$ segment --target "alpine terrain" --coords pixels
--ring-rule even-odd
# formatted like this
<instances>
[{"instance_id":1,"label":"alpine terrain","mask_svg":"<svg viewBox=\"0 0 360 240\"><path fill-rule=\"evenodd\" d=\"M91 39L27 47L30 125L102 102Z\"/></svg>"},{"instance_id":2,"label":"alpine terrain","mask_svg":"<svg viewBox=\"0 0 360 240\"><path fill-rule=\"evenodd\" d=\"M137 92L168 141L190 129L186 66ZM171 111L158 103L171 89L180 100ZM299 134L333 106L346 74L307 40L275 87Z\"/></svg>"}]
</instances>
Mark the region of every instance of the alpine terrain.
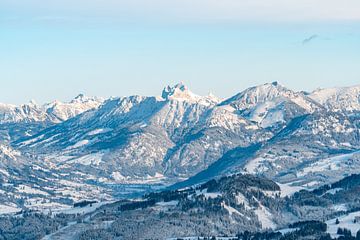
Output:
<instances>
[{"instance_id":1,"label":"alpine terrain","mask_svg":"<svg viewBox=\"0 0 360 240\"><path fill-rule=\"evenodd\" d=\"M276 81L246 89L231 97L222 99L213 95L199 96L182 83L165 87L159 96L137 96L104 98L79 95L69 102L55 101L42 105L32 102L19 106L0 103L0 239L204 239L212 237L220 239L353 239L360 239L360 108L360 86L320 89L310 92L290 90Z\"/></svg>"}]
</instances>

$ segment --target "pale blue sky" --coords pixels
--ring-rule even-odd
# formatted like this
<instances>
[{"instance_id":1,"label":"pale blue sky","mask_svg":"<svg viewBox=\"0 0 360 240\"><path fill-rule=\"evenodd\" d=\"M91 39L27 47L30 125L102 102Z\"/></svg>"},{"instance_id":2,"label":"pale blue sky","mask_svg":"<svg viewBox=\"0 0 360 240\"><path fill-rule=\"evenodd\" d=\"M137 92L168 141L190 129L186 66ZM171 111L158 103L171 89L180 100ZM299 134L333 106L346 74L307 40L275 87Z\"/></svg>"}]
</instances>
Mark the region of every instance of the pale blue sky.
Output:
<instances>
[{"instance_id":1,"label":"pale blue sky","mask_svg":"<svg viewBox=\"0 0 360 240\"><path fill-rule=\"evenodd\" d=\"M165 85L183 81L197 94L206 94L210 91L221 97L231 96L247 87L275 80L291 88L310 90L319 87L340 86L360 84L360 2L356 0L337 1L333 0L303 1L289 0L246 0L242 1L228 0L175 0L171 1L159 0L152 1L142 0L125 1L97 0L65 0L59 1L29 0L25 2L18 0L1 0L0 5L0 102L21 104L32 98L41 103L55 99L68 100L80 93L103 96L119 96L135 94L148 95L159 95Z\"/></svg>"}]
</instances>

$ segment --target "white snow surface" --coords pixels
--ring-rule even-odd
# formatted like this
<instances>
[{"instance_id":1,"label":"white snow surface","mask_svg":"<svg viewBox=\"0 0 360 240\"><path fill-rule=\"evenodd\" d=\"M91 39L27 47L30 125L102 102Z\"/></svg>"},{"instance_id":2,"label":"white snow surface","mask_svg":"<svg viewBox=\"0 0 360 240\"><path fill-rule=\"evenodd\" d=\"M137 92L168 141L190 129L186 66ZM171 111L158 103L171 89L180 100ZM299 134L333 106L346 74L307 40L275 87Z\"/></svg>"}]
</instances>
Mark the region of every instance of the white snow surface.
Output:
<instances>
[{"instance_id":1,"label":"white snow surface","mask_svg":"<svg viewBox=\"0 0 360 240\"><path fill-rule=\"evenodd\" d=\"M360 153L360 151L359 151L347 154L343 154L336 156L328 158L327 158L317 161L309 166L302 169L297 175L299 177L304 176L310 173L315 173L322 172L328 170L340 170L342 164L347 163L345 162L356 154Z\"/></svg>"},{"instance_id":2,"label":"white snow surface","mask_svg":"<svg viewBox=\"0 0 360 240\"><path fill-rule=\"evenodd\" d=\"M239 211L232 207L228 205L227 205L223 202L222 201L221 206L228 211L230 215L237 214L241 216L243 216L243 214L239 212Z\"/></svg>"},{"instance_id":3,"label":"white snow surface","mask_svg":"<svg viewBox=\"0 0 360 240\"><path fill-rule=\"evenodd\" d=\"M311 93L310 97L315 100L324 105L328 108L332 110L338 111L342 111L344 110L352 112L353 111L360 111L360 85L356 85L357 86L321 89L318 89Z\"/></svg>"},{"instance_id":4,"label":"white snow surface","mask_svg":"<svg viewBox=\"0 0 360 240\"><path fill-rule=\"evenodd\" d=\"M89 132L88 133L87 135L91 136L105 133L112 131L112 129L110 128L98 128L100 129L96 129Z\"/></svg>"},{"instance_id":5,"label":"white snow surface","mask_svg":"<svg viewBox=\"0 0 360 240\"><path fill-rule=\"evenodd\" d=\"M296 191L297 192L301 190L305 188L301 186L292 186L291 183L287 184L285 184L277 183L279 186L281 190L280 196L283 197L289 196L293 195Z\"/></svg>"},{"instance_id":6,"label":"white snow surface","mask_svg":"<svg viewBox=\"0 0 360 240\"><path fill-rule=\"evenodd\" d=\"M46 196L50 195L46 192L29 186L23 185L22 184L16 187L16 188L18 192L21 192L29 194L37 194Z\"/></svg>"},{"instance_id":7,"label":"white snow surface","mask_svg":"<svg viewBox=\"0 0 360 240\"><path fill-rule=\"evenodd\" d=\"M69 149L79 148L84 146L88 144L89 144L90 141L86 139L84 140L82 140L78 142L72 146L69 147Z\"/></svg>"},{"instance_id":8,"label":"white snow surface","mask_svg":"<svg viewBox=\"0 0 360 240\"><path fill-rule=\"evenodd\" d=\"M99 202L91 204L91 205L92 206L88 205L84 207L70 207L59 209L55 211L51 211L54 213L74 214L86 214L95 211L95 210L103 205L110 203L112 203L108 201L103 201L105 202Z\"/></svg>"},{"instance_id":9,"label":"white snow surface","mask_svg":"<svg viewBox=\"0 0 360 240\"><path fill-rule=\"evenodd\" d=\"M333 237L338 237L338 236L337 232L338 228L345 228L349 229L352 233L353 236L355 236L358 230L359 232L360 228L360 222L354 223L354 218L356 217L360 217L360 211L358 211L356 212L350 213L337 218L331 219L331 220L326 221L327 226L328 224L328 228L327 232ZM337 219L339 220L339 224L335 224L336 220Z\"/></svg>"},{"instance_id":10,"label":"white snow surface","mask_svg":"<svg viewBox=\"0 0 360 240\"><path fill-rule=\"evenodd\" d=\"M259 203L260 204L258 208L254 211L262 225L262 229L276 229L277 226L276 225L273 221L272 219L272 215L264 206Z\"/></svg>"},{"instance_id":11,"label":"white snow surface","mask_svg":"<svg viewBox=\"0 0 360 240\"><path fill-rule=\"evenodd\" d=\"M28 103L19 106L8 104L0 103L0 123L23 122L43 122L47 120L55 123L59 123L91 109L97 108L104 102L104 98L94 97L87 97L80 93L76 98L69 102L65 102L55 101L43 105L39 105L33 100Z\"/></svg>"},{"instance_id":12,"label":"white snow surface","mask_svg":"<svg viewBox=\"0 0 360 240\"><path fill-rule=\"evenodd\" d=\"M21 211L21 209L17 207L16 206L16 205L11 204L5 205L7 204L0 204L0 215L5 214L10 214L15 213Z\"/></svg>"},{"instance_id":13,"label":"white snow surface","mask_svg":"<svg viewBox=\"0 0 360 240\"><path fill-rule=\"evenodd\" d=\"M17 157L21 156L21 152L16 150L15 150L9 146L7 145L0 144L0 157L2 156L6 156L12 159L16 159Z\"/></svg>"},{"instance_id":14,"label":"white snow surface","mask_svg":"<svg viewBox=\"0 0 360 240\"><path fill-rule=\"evenodd\" d=\"M105 153L103 152L97 152L99 153L95 153L82 156L78 158L74 159L68 162L71 163L78 163L84 165L94 165L96 166L100 164L102 160L102 158Z\"/></svg>"}]
</instances>

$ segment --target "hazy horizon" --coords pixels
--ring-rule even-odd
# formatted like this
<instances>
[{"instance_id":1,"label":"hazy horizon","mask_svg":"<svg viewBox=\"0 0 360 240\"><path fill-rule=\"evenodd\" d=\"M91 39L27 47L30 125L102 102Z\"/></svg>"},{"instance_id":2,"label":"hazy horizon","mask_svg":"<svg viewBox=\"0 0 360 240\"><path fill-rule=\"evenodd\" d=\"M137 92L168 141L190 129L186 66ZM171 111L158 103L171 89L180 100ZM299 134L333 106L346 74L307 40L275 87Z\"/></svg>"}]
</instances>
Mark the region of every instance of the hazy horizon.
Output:
<instances>
[{"instance_id":1,"label":"hazy horizon","mask_svg":"<svg viewBox=\"0 0 360 240\"><path fill-rule=\"evenodd\" d=\"M25 104L29 103L33 101L37 104L43 105L51 102L56 101L69 102L74 99L79 95L83 95L87 97L98 97L107 99L113 97L123 97L136 95L154 97L161 96L162 90L167 86L173 86L179 83L182 83L188 87L190 91L197 95L204 96L212 94L219 98L224 100L230 98L235 95L242 91L246 90L248 88L269 83L269 84L273 82L266 82L248 86L234 91L232 94L225 96L216 95L212 90L207 91L203 88L198 91L194 91L194 90L188 82L182 81L172 82L171 84L167 84L160 88L158 92L153 94L145 94L133 93L122 95L98 95L88 94L85 92L79 92L74 95L67 98L62 99L55 96L51 99L40 102L35 98L29 99L23 102L0 102L4 104L13 104L18 105ZM330 88L343 87L349 87L356 86L360 85L360 84L346 85L341 85L325 87L319 87L312 89L306 90L308 89L295 89L283 84L282 82L276 81L281 85L291 90L298 91L305 91L309 93L318 89ZM204 92L201 94L198 92Z\"/></svg>"}]
</instances>

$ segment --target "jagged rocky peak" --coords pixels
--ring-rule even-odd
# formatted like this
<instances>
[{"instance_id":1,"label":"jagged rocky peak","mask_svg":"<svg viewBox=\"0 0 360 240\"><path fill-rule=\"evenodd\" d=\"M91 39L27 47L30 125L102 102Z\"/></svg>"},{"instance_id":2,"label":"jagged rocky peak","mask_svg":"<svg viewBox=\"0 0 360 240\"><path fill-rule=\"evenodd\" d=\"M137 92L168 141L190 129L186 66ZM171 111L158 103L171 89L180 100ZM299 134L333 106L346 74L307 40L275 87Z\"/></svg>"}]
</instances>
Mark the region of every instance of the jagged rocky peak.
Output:
<instances>
[{"instance_id":1,"label":"jagged rocky peak","mask_svg":"<svg viewBox=\"0 0 360 240\"><path fill-rule=\"evenodd\" d=\"M73 101L76 100L81 101L87 99L87 97L83 94L81 93L75 97Z\"/></svg>"},{"instance_id":2,"label":"jagged rocky peak","mask_svg":"<svg viewBox=\"0 0 360 240\"><path fill-rule=\"evenodd\" d=\"M193 99L194 97L198 97L198 96L192 93L184 83L180 82L182 83L179 83L174 86L169 86L165 87L162 93L162 98L167 100L176 99Z\"/></svg>"},{"instance_id":3,"label":"jagged rocky peak","mask_svg":"<svg viewBox=\"0 0 360 240\"><path fill-rule=\"evenodd\" d=\"M36 111L36 113L37 111L39 115L41 110L42 112L41 106L37 104L38 103L34 100L32 98L29 102L20 106L22 110L24 113L25 114L31 114L31 113Z\"/></svg>"},{"instance_id":4,"label":"jagged rocky peak","mask_svg":"<svg viewBox=\"0 0 360 240\"><path fill-rule=\"evenodd\" d=\"M33 99L31 99L28 104L30 106L38 106L37 102Z\"/></svg>"},{"instance_id":5,"label":"jagged rocky peak","mask_svg":"<svg viewBox=\"0 0 360 240\"><path fill-rule=\"evenodd\" d=\"M277 83L279 82L275 81L271 83L273 84L271 85L277 86L279 84Z\"/></svg>"},{"instance_id":6,"label":"jagged rocky peak","mask_svg":"<svg viewBox=\"0 0 360 240\"><path fill-rule=\"evenodd\" d=\"M10 104L1 104L0 102L0 123L30 122L34 122L43 121L46 119L46 114L42 111L42 107L41 106L36 104L33 100L28 103L18 106Z\"/></svg>"},{"instance_id":7,"label":"jagged rocky peak","mask_svg":"<svg viewBox=\"0 0 360 240\"><path fill-rule=\"evenodd\" d=\"M70 103L79 103L96 102L102 102L105 100L99 97L90 97L85 95L81 93L75 97Z\"/></svg>"},{"instance_id":8,"label":"jagged rocky peak","mask_svg":"<svg viewBox=\"0 0 360 240\"><path fill-rule=\"evenodd\" d=\"M182 82L179 83L173 86L169 86L169 85L163 89L161 97L166 100L173 100L190 102L194 103L198 103L202 105L206 105L210 106L218 104L221 100L212 94L207 95L209 96L200 96L191 92L187 86Z\"/></svg>"}]
</instances>

